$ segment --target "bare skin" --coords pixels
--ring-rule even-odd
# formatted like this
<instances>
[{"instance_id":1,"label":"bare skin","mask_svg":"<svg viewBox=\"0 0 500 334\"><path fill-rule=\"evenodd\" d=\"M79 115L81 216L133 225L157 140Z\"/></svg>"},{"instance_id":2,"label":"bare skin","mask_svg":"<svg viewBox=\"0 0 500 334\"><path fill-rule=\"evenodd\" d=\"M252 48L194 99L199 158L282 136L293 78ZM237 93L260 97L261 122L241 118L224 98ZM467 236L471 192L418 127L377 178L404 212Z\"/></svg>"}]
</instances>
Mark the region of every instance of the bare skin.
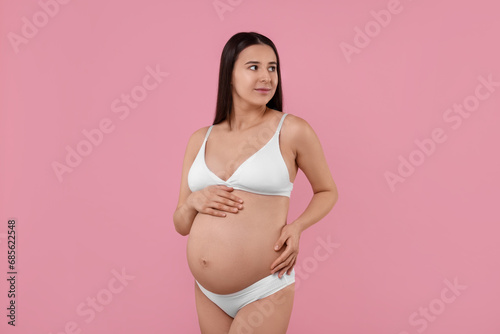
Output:
<instances>
[{"instance_id":1,"label":"bare skin","mask_svg":"<svg viewBox=\"0 0 500 334\"><path fill-rule=\"evenodd\" d=\"M208 290L215 293L224 294L236 292L275 272L281 276L292 271L296 261L301 232L318 221L330 211L337 199L337 190L332 178L318 138L308 123L300 117L289 114L284 120L279 139L280 150L288 170L290 182L294 182L299 168L303 171L311 184L314 196L304 213L291 223L287 224L289 197L261 195L231 188L224 185L214 185L192 193L187 184L187 174L203 142L208 126L198 130L190 137L185 153L178 206L174 215L175 229L182 235L189 235L187 250L188 264L195 279ZM277 76L271 66L276 59L271 47L262 45L252 45L241 52L235 64L233 75L233 109L230 118L214 126L207 142L205 156L207 167L222 180L226 180L250 157L269 141L278 125L282 112L266 108L266 104L274 94L277 83ZM293 305L294 283L270 296L249 304L241 309L233 319L207 298L195 283L195 297L201 333L239 333L245 325L252 326L253 333L286 333ZM264 304L277 299L280 303L273 302L273 312L255 327L252 315ZM254 90L259 87L272 87L270 94L262 94ZM256 65L245 64L250 60L256 60L268 67Z\"/></svg>"}]
</instances>

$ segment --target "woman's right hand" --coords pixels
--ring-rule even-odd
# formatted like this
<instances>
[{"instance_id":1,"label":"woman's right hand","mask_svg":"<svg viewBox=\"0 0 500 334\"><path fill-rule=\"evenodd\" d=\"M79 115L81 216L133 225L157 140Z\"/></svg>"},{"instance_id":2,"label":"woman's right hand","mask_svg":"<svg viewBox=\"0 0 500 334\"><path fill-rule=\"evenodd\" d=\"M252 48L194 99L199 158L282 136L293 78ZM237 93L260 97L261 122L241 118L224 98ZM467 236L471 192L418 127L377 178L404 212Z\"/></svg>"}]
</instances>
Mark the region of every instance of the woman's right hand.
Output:
<instances>
[{"instance_id":1,"label":"woman's right hand","mask_svg":"<svg viewBox=\"0 0 500 334\"><path fill-rule=\"evenodd\" d=\"M226 215L225 211L233 213L237 213L239 209L243 208L242 204L244 200L230 193L235 189L224 185L210 185L201 190L197 191L190 194L187 199L189 205L199 212L219 217L225 217Z\"/></svg>"}]
</instances>

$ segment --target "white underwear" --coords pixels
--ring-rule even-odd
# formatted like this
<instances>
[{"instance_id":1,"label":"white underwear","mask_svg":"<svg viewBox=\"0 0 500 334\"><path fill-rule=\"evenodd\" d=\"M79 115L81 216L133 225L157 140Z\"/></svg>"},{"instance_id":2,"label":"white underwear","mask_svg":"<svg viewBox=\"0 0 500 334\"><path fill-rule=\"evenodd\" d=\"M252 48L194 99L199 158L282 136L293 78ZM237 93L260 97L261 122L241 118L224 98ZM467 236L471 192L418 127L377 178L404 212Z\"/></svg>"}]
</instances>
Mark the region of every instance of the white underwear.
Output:
<instances>
[{"instance_id":1,"label":"white underwear","mask_svg":"<svg viewBox=\"0 0 500 334\"><path fill-rule=\"evenodd\" d=\"M295 271L293 268L290 275L284 274L281 279L278 277L279 271L266 277L243 289L234 293L228 294L216 294L207 290L196 281L200 289L206 296L226 313L233 318L235 317L237 312L243 307L252 302L267 297L291 284L295 282Z\"/></svg>"}]
</instances>

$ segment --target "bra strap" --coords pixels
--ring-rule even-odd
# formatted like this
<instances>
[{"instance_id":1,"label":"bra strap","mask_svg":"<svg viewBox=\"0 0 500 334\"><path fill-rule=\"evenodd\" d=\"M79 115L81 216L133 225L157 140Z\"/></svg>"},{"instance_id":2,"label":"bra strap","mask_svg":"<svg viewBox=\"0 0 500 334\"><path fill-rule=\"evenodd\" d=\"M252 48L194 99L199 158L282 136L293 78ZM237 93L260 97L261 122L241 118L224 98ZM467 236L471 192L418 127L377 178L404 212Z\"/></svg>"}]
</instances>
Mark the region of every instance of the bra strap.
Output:
<instances>
[{"instance_id":1,"label":"bra strap","mask_svg":"<svg viewBox=\"0 0 500 334\"><path fill-rule=\"evenodd\" d=\"M205 139L204 140L206 141L212 129L213 125L211 125L208 130L205 136Z\"/></svg>"},{"instance_id":2,"label":"bra strap","mask_svg":"<svg viewBox=\"0 0 500 334\"><path fill-rule=\"evenodd\" d=\"M286 117L287 113L283 113L283 115L280 121L277 129L276 132L279 132L280 131L285 117Z\"/></svg>"}]
</instances>

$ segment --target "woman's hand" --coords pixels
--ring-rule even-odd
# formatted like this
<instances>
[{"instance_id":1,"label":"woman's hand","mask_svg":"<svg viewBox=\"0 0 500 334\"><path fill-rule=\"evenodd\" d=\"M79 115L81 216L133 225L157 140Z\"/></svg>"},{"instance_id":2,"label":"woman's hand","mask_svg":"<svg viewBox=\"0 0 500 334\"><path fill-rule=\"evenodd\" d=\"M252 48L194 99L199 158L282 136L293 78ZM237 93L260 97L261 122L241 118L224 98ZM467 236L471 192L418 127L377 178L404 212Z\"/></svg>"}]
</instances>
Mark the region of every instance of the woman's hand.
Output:
<instances>
[{"instance_id":1,"label":"woman's hand","mask_svg":"<svg viewBox=\"0 0 500 334\"><path fill-rule=\"evenodd\" d=\"M225 217L226 215L225 211L233 213L237 213L239 209L243 208L242 204L243 200L237 196L230 193L234 188L223 185L210 185L201 190L197 191L190 194L187 199L188 204L198 212L220 217Z\"/></svg>"},{"instance_id":2,"label":"woman's hand","mask_svg":"<svg viewBox=\"0 0 500 334\"><path fill-rule=\"evenodd\" d=\"M286 244L286 248L279 258L275 260L271 266L271 273L273 274L278 271L281 271L278 275L280 279L285 273L290 274L292 270L295 265L298 254L299 248L299 243L301 232L297 225L296 225L292 224L288 224L283 227L279 238L275 245L275 251L279 251L285 243Z\"/></svg>"}]
</instances>

